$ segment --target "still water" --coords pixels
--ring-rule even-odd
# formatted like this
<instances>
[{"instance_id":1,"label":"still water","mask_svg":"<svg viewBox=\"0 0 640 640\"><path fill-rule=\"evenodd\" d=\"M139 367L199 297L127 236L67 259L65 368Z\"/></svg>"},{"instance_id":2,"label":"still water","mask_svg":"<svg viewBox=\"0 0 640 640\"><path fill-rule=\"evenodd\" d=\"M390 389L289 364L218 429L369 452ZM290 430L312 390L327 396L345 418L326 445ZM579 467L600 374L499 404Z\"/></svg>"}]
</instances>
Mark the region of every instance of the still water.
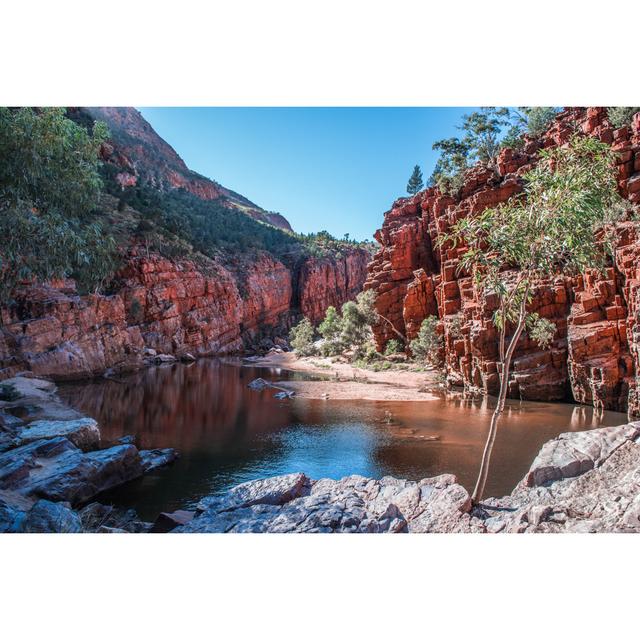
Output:
<instances>
[{"instance_id":1,"label":"still water","mask_svg":"<svg viewBox=\"0 0 640 640\"><path fill-rule=\"evenodd\" d=\"M104 444L110 444L125 435L134 435L139 448L175 447L182 455L177 462L106 494L102 499L123 506L134 506L143 518L152 519L160 512L193 507L200 498L247 480L300 471L315 479L359 474L378 478L387 475L416 480L443 473L454 473L469 490L473 487L493 406L492 399L472 401L453 396L428 402L281 400L273 398L274 390L252 391L246 385L257 377L280 380L297 376L280 370L241 366L237 360L202 359L191 365L178 364L144 369L117 382L104 380L60 386L60 394L76 408L99 421ZM524 475L542 444L564 431L576 431L628 422L625 414L613 412L595 413L592 408L570 404L510 401L500 424L486 495L500 496L509 493ZM390 412L392 424L385 424L386 412Z\"/></svg>"}]
</instances>

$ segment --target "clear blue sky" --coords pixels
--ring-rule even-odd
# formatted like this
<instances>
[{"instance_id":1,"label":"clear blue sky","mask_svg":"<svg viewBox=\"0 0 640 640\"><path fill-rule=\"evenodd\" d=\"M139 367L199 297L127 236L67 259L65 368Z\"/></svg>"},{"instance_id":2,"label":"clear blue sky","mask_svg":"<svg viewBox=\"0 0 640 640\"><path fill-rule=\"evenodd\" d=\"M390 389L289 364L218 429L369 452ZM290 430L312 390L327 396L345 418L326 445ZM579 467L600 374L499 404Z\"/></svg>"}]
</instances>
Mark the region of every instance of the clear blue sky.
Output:
<instances>
[{"instance_id":1,"label":"clear blue sky","mask_svg":"<svg viewBox=\"0 0 640 640\"><path fill-rule=\"evenodd\" d=\"M325 229L338 238L346 233L358 240L369 239L382 222L384 213L396 198L406 194L406 185L415 163L421 166L426 182L438 156L430 149L435 140L456 135L461 116L473 108L224 108L162 108L140 108L143 115L160 135L176 150L190 168L243 195L265 209L281 212L296 231L305 233Z\"/></svg>"}]
</instances>

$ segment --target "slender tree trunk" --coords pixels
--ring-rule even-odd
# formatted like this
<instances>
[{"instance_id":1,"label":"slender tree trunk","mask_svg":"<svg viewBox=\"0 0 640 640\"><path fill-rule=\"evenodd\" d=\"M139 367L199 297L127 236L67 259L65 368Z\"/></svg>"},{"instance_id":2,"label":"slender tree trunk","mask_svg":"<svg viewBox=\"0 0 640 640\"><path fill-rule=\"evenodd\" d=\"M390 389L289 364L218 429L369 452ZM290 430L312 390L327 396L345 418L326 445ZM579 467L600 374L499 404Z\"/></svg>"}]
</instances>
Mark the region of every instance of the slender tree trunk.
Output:
<instances>
[{"instance_id":1,"label":"slender tree trunk","mask_svg":"<svg viewBox=\"0 0 640 640\"><path fill-rule=\"evenodd\" d=\"M378 312L376 310L376 315L381 319L387 323L388 323L393 332L402 340L403 344L407 344L407 340L405 336L398 330L395 327L391 320L390 320Z\"/></svg>"},{"instance_id":2,"label":"slender tree trunk","mask_svg":"<svg viewBox=\"0 0 640 640\"><path fill-rule=\"evenodd\" d=\"M500 381L500 389L497 404L492 417L488 434L484 449L478 478L472 496L472 501L475 505L481 500L484 493L488 476L490 460L497 433L497 425L504 408L508 388L509 372L512 357L526 323L526 301L529 289L527 284L520 307L517 327L507 349L501 364Z\"/></svg>"}]
</instances>

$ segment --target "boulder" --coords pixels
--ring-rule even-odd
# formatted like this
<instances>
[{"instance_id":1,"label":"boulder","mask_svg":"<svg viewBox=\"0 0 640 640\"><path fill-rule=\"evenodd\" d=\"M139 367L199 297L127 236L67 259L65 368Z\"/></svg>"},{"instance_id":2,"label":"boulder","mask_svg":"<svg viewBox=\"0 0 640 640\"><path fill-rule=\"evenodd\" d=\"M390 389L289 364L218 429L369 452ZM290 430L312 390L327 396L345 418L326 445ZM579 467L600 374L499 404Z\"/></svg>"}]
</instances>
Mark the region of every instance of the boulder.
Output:
<instances>
[{"instance_id":1,"label":"boulder","mask_svg":"<svg viewBox=\"0 0 640 640\"><path fill-rule=\"evenodd\" d=\"M0 498L0 533L14 533L20 531L21 523L25 516L25 512L18 509L12 506Z\"/></svg>"},{"instance_id":2,"label":"boulder","mask_svg":"<svg viewBox=\"0 0 640 640\"><path fill-rule=\"evenodd\" d=\"M267 381L262 378L256 378L247 385L250 389L254 390L261 391L272 386L271 383Z\"/></svg>"},{"instance_id":3,"label":"boulder","mask_svg":"<svg viewBox=\"0 0 640 640\"><path fill-rule=\"evenodd\" d=\"M100 444L100 432L96 421L90 418L80 418L82 419L62 421L44 420L35 421L19 429L16 435L16 444L21 445L38 440L55 438L63 436L69 439L75 446L84 451L89 451L98 448Z\"/></svg>"},{"instance_id":4,"label":"boulder","mask_svg":"<svg viewBox=\"0 0 640 640\"><path fill-rule=\"evenodd\" d=\"M142 450L139 453L141 461L142 467L144 473L154 470L160 467L171 463L178 458L178 453L175 449L169 448L164 449Z\"/></svg>"},{"instance_id":5,"label":"boulder","mask_svg":"<svg viewBox=\"0 0 640 640\"><path fill-rule=\"evenodd\" d=\"M29 511L22 521L20 531L27 533L78 533L82 531L82 524L79 515L63 503L56 503L46 500L38 500Z\"/></svg>"},{"instance_id":6,"label":"boulder","mask_svg":"<svg viewBox=\"0 0 640 640\"><path fill-rule=\"evenodd\" d=\"M27 495L55 501L66 501L74 505L83 503L100 493L138 477L144 473L143 463L138 451L133 445L118 445L107 449L85 453L76 448L64 452L49 465L32 471L28 480L19 490Z\"/></svg>"},{"instance_id":7,"label":"boulder","mask_svg":"<svg viewBox=\"0 0 640 640\"><path fill-rule=\"evenodd\" d=\"M526 485L530 487L541 486L554 481L577 476L597 467L602 461L607 459L616 449L626 442L637 438L640 433L640 423L631 423L623 427L610 427L581 432L574 432L564 433L544 445L534 460L524 481Z\"/></svg>"}]
</instances>

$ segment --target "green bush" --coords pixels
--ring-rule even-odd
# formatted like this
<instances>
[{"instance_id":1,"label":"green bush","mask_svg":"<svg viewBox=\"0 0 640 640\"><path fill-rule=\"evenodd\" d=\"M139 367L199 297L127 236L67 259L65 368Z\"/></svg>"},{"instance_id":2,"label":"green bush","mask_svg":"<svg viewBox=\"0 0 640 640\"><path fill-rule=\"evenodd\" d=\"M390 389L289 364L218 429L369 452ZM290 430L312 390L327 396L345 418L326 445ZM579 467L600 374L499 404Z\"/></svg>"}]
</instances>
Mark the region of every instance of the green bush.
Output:
<instances>
[{"instance_id":1,"label":"green bush","mask_svg":"<svg viewBox=\"0 0 640 640\"><path fill-rule=\"evenodd\" d=\"M340 340L343 350L353 349L356 358L360 357L365 347L370 342L372 337L371 326L377 319L377 315L374 308L375 294L372 290L359 293L355 301L349 301L342 306L342 316Z\"/></svg>"},{"instance_id":2,"label":"green bush","mask_svg":"<svg viewBox=\"0 0 640 640\"><path fill-rule=\"evenodd\" d=\"M102 184L99 174L98 150L108 134L102 123L95 124L91 134L65 117L64 109L0 108L0 236L3 240L0 249L0 298L6 300L21 281L41 281L61 277L75 277L82 292L102 287L115 269L116 262L115 241L102 225L96 210Z\"/></svg>"},{"instance_id":3,"label":"green bush","mask_svg":"<svg viewBox=\"0 0 640 640\"><path fill-rule=\"evenodd\" d=\"M616 128L631 124L632 119L635 114L640 111L640 107L609 107L607 110L607 115L612 125Z\"/></svg>"},{"instance_id":4,"label":"green bush","mask_svg":"<svg viewBox=\"0 0 640 640\"><path fill-rule=\"evenodd\" d=\"M443 347L443 341L441 335L437 332L438 318L432 315L424 319L417 336L410 344L410 348L413 355L417 360L425 361L437 366L441 364L440 351Z\"/></svg>"},{"instance_id":5,"label":"green bush","mask_svg":"<svg viewBox=\"0 0 640 640\"><path fill-rule=\"evenodd\" d=\"M389 356L395 354L402 353L403 349L400 341L395 339L391 339L386 343L384 353L385 356Z\"/></svg>"},{"instance_id":6,"label":"green bush","mask_svg":"<svg viewBox=\"0 0 640 640\"><path fill-rule=\"evenodd\" d=\"M321 349L322 355L327 356L339 355L342 351L342 344L340 338L342 330L342 321L334 306L329 306L326 312L325 317L319 326L318 331L324 339Z\"/></svg>"},{"instance_id":7,"label":"green bush","mask_svg":"<svg viewBox=\"0 0 640 640\"><path fill-rule=\"evenodd\" d=\"M307 318L303 318L298 324L291 328L289 335L289 341L296 354L300 356L307 356L315 354L314 341L314 329L312 324Z\"/></svg>"}]
</instances>

